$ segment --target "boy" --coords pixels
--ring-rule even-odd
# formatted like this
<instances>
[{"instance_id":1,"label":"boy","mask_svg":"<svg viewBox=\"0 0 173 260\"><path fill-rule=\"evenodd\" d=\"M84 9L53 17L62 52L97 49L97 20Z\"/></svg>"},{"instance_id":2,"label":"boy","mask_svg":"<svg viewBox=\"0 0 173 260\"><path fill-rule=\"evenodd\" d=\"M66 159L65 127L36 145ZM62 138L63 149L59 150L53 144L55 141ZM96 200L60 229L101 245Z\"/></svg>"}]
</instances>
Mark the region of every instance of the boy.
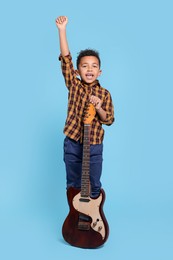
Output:
<instances>
[{"instance_id":1,"label":"boy","mask_svg":"<svg viewBox=\"0 0 173 260\"><path fill-rule=\"evenodd\" d=\"M90 173L91 193L91 197L95 198L99 196L101 187L101 183L100 181L102 170L102 161L104 129L102 128L102 124L111 125L114 120L114 111L111 96L108 90L101 87L97 79L101 74L100 68L101 64L98 52L93 50L87 49L80 52L77 58L77 70L74 69L71 56L68 45L66 34L66 26L68 22L68 18L65 16L61 16L56 19L56 25L58 29L61 55L60 55L59 60L61 61L62 71L68 91L68 108L67 117L64 129L64 133L66 136L64 142L64 160L66 167L66 172L67 188L72 187L80 189L81 185L82 157L83 147L82 143L83 133L83 123L82 118L86 103L91 102L95 107L96 111L96 115L92 122L90 136Z\"/></svg>"}]
</instances>

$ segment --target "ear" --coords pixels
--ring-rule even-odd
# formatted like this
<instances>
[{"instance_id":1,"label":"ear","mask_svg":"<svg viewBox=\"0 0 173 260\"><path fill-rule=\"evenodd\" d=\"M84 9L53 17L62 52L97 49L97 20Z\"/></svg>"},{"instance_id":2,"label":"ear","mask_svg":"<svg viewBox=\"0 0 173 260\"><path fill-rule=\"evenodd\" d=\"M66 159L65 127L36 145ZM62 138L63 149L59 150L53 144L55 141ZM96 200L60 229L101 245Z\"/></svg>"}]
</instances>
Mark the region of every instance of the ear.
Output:
<instances>
[{"instance_id":1,"label":"ear","mask_svg":"<svg viewBox=\"0 0 173 260\"><path fill-rule=\"evenodd\" d=\"M102 74L102 70L99 70L98 76L100 76Z\"/></svg>"}]
</instances>

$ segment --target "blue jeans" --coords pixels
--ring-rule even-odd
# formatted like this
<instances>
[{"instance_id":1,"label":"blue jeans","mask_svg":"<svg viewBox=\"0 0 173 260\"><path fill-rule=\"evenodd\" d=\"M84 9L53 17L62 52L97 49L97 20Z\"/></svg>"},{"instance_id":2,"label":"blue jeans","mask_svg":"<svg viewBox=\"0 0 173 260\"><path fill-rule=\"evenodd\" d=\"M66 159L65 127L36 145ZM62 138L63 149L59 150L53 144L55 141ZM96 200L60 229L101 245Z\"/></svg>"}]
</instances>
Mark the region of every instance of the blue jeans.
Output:
<instances>
[{"instance_id":1,"label":"blue jeans","mask_svg":"<svg viewBox=\"0 0 173 260\"><path fill-rule=\"evenodd\" d=\"M67 188L72 187L81 189L81 180L82 166L83 144L81 144L78 140L77 142L67 137L65 137L64 142L64 160L66 168L66 174ZM100 180L102 171L103 151L103 144L98 144L94 145L90 145L90 177L91 191L91 195L92 197L96 197L98 196L100 192L101 184Z\"/></svg>"}]
</instances>

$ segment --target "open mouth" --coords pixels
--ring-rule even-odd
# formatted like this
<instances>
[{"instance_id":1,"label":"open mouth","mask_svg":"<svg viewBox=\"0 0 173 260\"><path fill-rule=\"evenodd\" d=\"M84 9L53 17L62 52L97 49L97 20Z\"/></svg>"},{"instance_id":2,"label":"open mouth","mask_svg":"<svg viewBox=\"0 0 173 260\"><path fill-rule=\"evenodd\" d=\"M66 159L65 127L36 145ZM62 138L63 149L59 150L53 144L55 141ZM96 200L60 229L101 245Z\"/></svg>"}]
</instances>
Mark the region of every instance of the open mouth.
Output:
<instances>
[{"instance_id":1,"label":"open mouth","mask_svg":"<svg viewBox=\"0 0 173 260\"><path fill-rule=\"evenodd\" d=\"M92 79L94 75L91 73L87 73L86 75L87 79Z\"/></svg>"}]
</instances>

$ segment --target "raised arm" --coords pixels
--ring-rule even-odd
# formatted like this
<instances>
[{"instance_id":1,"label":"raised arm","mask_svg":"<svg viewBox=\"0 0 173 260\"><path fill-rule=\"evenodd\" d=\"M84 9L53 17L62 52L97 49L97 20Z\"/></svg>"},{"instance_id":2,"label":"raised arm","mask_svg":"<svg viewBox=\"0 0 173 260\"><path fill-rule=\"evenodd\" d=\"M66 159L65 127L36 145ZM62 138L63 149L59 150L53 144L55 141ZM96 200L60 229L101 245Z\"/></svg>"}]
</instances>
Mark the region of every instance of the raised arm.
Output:
<instances>
[{"instance_id":1,"label":"raised arm","mask_svg":"<svg viewBox=\"0 0 173 260\"><path fill-rule=\"evenodd\" d=\"M68 22L68 18L65 16L59 16L56 20L56 25L59 31L59 37L60 47L61 55L63 56L67 56L69 54L69 50L67 38L66 33L66 26Z\"/></svg>"}]
</instances>

